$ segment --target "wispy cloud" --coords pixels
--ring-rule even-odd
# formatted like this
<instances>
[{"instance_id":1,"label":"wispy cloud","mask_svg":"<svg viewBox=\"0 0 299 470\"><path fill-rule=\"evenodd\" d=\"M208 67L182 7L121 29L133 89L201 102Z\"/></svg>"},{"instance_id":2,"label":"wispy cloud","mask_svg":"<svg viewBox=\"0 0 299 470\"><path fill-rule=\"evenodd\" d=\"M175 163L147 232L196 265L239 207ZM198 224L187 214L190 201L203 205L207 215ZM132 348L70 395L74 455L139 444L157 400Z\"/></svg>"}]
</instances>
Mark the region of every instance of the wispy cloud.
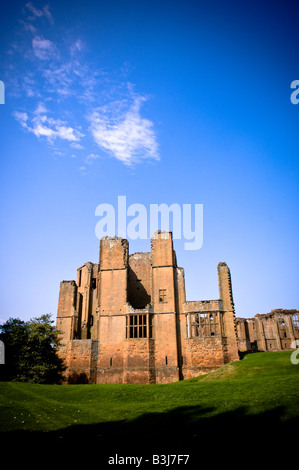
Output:
<instances>
[{"instance_id":1,"label":"wispy cloud","mask_svg":"<svg viewBox=\"0 0 299 470\"><path fill-rule=\"evenodd\" d=\"M89 166L90 165L95 161L102 158L101 156L97 154L92 153L90 154L86 157L86 162Z\"/></svg>"},{"instance_id":2,"label":"wispy cloud","mask_svg":"<svg viewBox=\"0 0 299 470\"><path fill-rule=\"evenodd\" d=\"M38 9L31 3L33 2L28 2L25 6L31 13L31 17L30 15L29 20L33 21L34 20L37 18L46 17L49 21L52 25L53 23L53 19L52 15L50 11L49 5L44 6L42 9Z\"/></svg>"},{"instance_id":3,"label":"wispy cloud","mask_svg":"<svg viewBox=\"0 0 299 470\"><path fill-rule=\"evenodd\" d=\"M71 44L70 49L71 55L77 54L76 53L77 51L81 51L83 48L83 41L82 43L81 39L77 39L74 43Z\"/></svg>"},{"instance_id":4,"label":"wispy cloud","mask_svg":"<svg viewBox=\"0 0 299 470\"><path fill-rule=\"evenodd\" d=\"M28 113L15 111L14 116L23 128L33 133L37 137L46 137L50 143L53 143L57 138L71 142L78 142L85 135L80 131L70 126L64 121L47 116L47 110L43 103L39 103L38 106L29 118Z\"/></svg>"},{"instance_id":5,"label":"wispy cloud","mask_svg":"<svg viewBox=\"0 0 299 470\"><path fill-rule=\"evenodd\" d=\"M87 65L80 63L80 60L76 57L67 58L64 56L62 60L55 60L48 64L41 72L46 85L48 92L55 93L60 98L64 97L75 96L77 100L84 101L94 101L96 94L95 89L99 82L99 73L91 71Z\"/></svg>"},{"instance_id":6,"label":"wispy cloud","mask_svg":"<svg viewBox=\"0 0 299 470\"><path fill-rule=\"evenodd\" d=\"M52 58L57 54L56 49L56 47L52 41L45 39L41 38L37 36L32 39L32 47L34 55L39 59L44 60L48 60Z\"/></svg>"},{"instance_id":7,"label":"wispy cloud","mask_svg":"<svg viewBox=\"0 0 299 470\"><path fill-rule=\"evenodd\" d=\"M78 150L82 150L84 148L81 144L74 142L73 142L70 144L72 148L74 148Z\"/></svg>"},{"instance_id":8,"label":"wispy cloud","mask_svg":"<svg viewBox=\"0 0 299 470\"><path fill-rule=\"evenodd\" d=\"M15 111L13 114L16 120L20 123L22 127L27 128L28 114L25 112L23 112Z\"/></svg>"},{"instance_id":9,"label":"wispy cloud","mask_svg":"<svg viewBox=\"0 0 299 470\"><path fill-rule=\"evenodd\" d=\"M153 123L147 119L141 117L140 110L145 98L141 97L135 97L132 103L128 105L127 100L120 102L114 102L100 108L92 112L89 117L91 134L98 146L125 164L130 166L144 159L159 159L157 140L153 128Z\"/></svg>"},{"instance_id":10,"label":"wispy cloud","mask_svg":"<svg viewBox=\"0 0 299 470\"><path fill-rule=\"evenodd\" d=\"M25 10L28 16L19 22L23 28L23 40L15 40L7 54L11 61L9 67L12 96L18 99L18 107L14 113L14 117L23 129L52 145L55 152L59 152L58 143L63 142L68 143L70 155L73 155L73 149L80 150L81 160L86 156L83 164L89 167L97 160L107 155L116 159L128 166L147 160L159 160L158 144L153 122L143 116L143 106L146 100L144 96L133 91L133 85L127 82L127 78L121 70L113 75L84 59L87 46L79 37L67 39L55 36L53 29L54 21L48 5L39 9L31 2L27 2ZM40 22L44 18L48 21L41 30ZM20 107L20 98L26 98ZM96 145L98 150L94 150Z\"/></svg>"}]
</instances>

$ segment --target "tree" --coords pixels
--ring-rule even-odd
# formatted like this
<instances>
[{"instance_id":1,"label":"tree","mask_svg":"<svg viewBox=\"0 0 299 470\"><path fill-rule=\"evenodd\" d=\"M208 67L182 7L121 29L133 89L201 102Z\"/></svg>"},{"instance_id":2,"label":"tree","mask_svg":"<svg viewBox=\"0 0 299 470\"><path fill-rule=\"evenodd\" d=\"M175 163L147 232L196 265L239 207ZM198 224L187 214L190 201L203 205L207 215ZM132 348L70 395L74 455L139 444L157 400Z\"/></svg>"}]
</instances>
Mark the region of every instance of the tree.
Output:
<instances>
[{"instance_id":1,"label":"tree","mask_svg":"<svg viewBox=\"0 0 299 470\"><path fill-rule=\"evenodd\" d=\"M23 346L27 341L28 334L25 322L20 320L19 318L10 318L7 322L0 326L0 339L3 341L5 349L5 365L0 365L1 380L11 380L19 375L19 360Z\"/></svg>"},{"instance_id":2,"label":"tree","mask_svg":"<svg viewBox=\"0 0 299 470\"><path fill-rule=\"evenodd\" d=\"M0 326L0 340L4 341L5 349L5 365L0 365L1 380L7 380L26 381L38 383L60 383L62 379L62 374L65 369L62 359L58 357L57 350L59 343L59 332L53 327L50 314L47 314L37 318L34 318L27 322L17 319L10 318L7 322Z\"/></svg>"}]
</instances>

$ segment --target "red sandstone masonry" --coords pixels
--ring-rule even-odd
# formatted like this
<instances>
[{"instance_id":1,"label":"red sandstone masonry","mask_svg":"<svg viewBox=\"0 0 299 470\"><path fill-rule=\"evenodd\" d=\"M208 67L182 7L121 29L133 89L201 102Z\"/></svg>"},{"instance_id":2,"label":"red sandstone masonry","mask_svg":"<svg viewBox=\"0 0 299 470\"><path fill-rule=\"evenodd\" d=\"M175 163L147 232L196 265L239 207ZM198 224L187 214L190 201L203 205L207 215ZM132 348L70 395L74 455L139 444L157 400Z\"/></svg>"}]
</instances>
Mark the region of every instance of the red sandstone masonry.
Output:
<instances>
[{"instance_id":1,"label":"red sandstone masonry","mask_svg":"<svg viewBox=\"0 0 299 470\"><path fill-rule=\"evenodd\" d=\"M77 281L63 281L61 285L57 318L57 326L63 333L64 346L59 352L65 359L69 377L85 377L87 381L101 383L165 383L194 376L214 369L229 361L238 360L238 351L230 273L225 263L220 263L218 269L220 300L187 302L185 292L184 270L176 265L176 254L173 249L172 234L168 232L156 232L151 241L151 252L129 255L128 241L118 237L104 237L100 242L99 264L87 263L77 270ZM210 335L200 333L202 318L213 318L219 325L217 332ZM135 319L146 318L146 328L136 326L134 336L130 324ZM197 327L188 325L188 321L194 321L193 314L197 314Z\"/></svg>"},{"instance_id":2,"label":"red sandstone masonry","mask_svg":"<svg viewBox=\"0 0 299 470\"><path fill-rule=\"evenodd\" d=\"M244 319L240 317L236 319L237 332L239 341L239 347L240 351L273 351L286 349L290 349L296 347L296 340L299 340L299 311L294 309L287 310L281 309L277 309L265 314L258 314L253 318Z\"/></svg>"}]
</instances>

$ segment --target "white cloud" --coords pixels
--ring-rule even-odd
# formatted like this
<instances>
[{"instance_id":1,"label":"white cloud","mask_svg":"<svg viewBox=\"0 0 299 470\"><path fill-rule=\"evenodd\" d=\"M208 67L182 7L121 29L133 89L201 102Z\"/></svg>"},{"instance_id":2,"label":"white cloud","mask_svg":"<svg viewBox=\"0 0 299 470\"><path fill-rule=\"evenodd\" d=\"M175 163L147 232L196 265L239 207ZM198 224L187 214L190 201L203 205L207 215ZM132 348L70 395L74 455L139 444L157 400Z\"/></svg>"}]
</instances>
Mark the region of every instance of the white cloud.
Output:
<instances>
[{"instance_id":1,"label":"white cloud","mask_svg":"<svg viewBox=\"0 0 299 470\"><path fill-rule=\"evenodd\" d=\"M37 118L39 119L33 119L33 126L27 128L31 131L38 137L44 136L48 138L49 142L51 143L58 138L72 142L79 141L83 134L77 130L70 126L58 125L54 120L50 121L53 127L48 126L48 120Z\"/></svg>"},{"instance_id":2,"label":"white cloud","mask_svg":"<svg viewBox=\"0 0 299 470\"><path fill-rule=\"evenodd\" d=\"M81 144L80 144L76 142L73 142L69 145L72 145L70 146L76 149L81 150L84 148Z\"/></svg>"},{"instance_id":3,"label":"white cloud","mask_svg":"<svg viewBox=\"0 0 299 470\"><path fill-rule=\"evenodd\" d=\"M21 125L23 127L27 128L28 114L24 112L19 112L17 111L13 113L13 114L15 118Z\"/></svg>"},{"instance_id":4,"label":"white cloud","mask_svg":"<svg viewBox=\"0 0 299 470\"><path fill-rule=\"evenodd\" d=\"M80 68L80 64L74 60L66 62L60 64L58 63L53 64L47 69L43 69L43 75L47 82L49 86L49 90L56 93L60 96L68 96L79 93L78 88L76 85L76 80L78 77Z\"/></svg>"},{"instance_id":5,"label":"white cloud","mask_svg":"<svg viewBox=\"0 0 299 470\"><path fill-rule=\"evenodd\" d=\"M39 103L37 109L33 112L33 116L30 120L27 113L15 111L13 114L16 120L20 123L22 127L33 133L37 137L46 137L50 143L53 143L57 138L71 142L78 142L84 135L78 130L68 125L63 121L49 117L45 114L47 110L43 104Z\"/></svg>"},{"instance_id":6,"label":"white cloud","mask_svg":"<svg viewBox=\"0 0 299 470\"><path fill-rule=\"evenodd\" d=\"M141 117L140 112L141 105L146 99L142 97L135 97L132 104L128 106L127 100L118 101L94 111L89 117L91 134L98 146L103 149L111 155L129 166L143 159L152 159L159 160L158 147L156 136L153 129L153 122Z\"/></svg>"},{"instance_id":7,"label":"white cloud","mask_svg":"<svg viewBox=\"0 0 299 470\"><path fill-rule=\"evenodd\" d=\"M105 70L84 60L85 43L79 38L68 35L62 39L52 34L51 40L44 38L45 29L41 30L40 25L46 17L52 24L53 19L48 6L38 9L31 2L26 3L27 21L22 21L24 36L22 40L17 39L11 48L10 57L18 54L24 58L24 70L17 69L12 61L10 73L10 93L19 98L25 95L27 99L22 110L27 112L15 111L14 116L20 126L40 139L44 139L52 145L68 141L71 151L80 150L82 162L89 170L91 164L101 157L94 150L94 141L101 150L100 155L104 151L114 158L129 166L146 159L159 160L158 144L152 120L143 117L141 111L145 98L134 93L134 86L125 80L125 72ZM80 140L85 137L84 148ZM93 145L88 149L88 143Z\"/></svg>"},{"instance_id":8,"label":"white cloud","mask_svg":"<svg viewBox=\"0 0 299 470\"><path fill-rule=\"evenodd\" d=\"M42 78L47 88L47 92L56 95L61 99L73 96L79 101L84 104L92 102L99 98L99 85L102 85L101 76L101 72L93 70L79 58L72 56L71 58L63 60L54 60L49 63L48 66L43 68L42 73Z\"/></svg>"},{"instance_id":9,"label":"white cloud","mask_svg":"<svg viewBox=\"0 0 299 470\"><path fill-rule=\"evenodd\" d=\"M42 102L39 102L37 107L34 112L34 114L38 115L40 114L44 114L48 112L47 108L45 106Z\"/></svg>"},{"instance_id":10,"label":"white cloud","mask_svg":"<svg viewBox=\"0 0 299 470\"><path fill-rule=\"evenodd\" d=\"M81 137L83 137L83 134L77 130L69 126L56 126L56 136L62 139L70 141L76 141L80 140Z\"/></svg>"},{"instance_id":11,"label":"white cloud","mask_svg":"<svg viewBox=\"0 0 299 470\"><path fill-rule=\"evenodd\" d=\"M34 54L38 59L43 60L48 60L56 56L56 47L53 42L47 39L43 39L37 36L32 39L32 46Z\"/></svg>"},{"instance_id":12,"label":"white cloud","mask_svg":"<svg viewBox=\"0 0 299 470\"><path fill-rule=\"evenodd\" d=\"M40 122L35 122L33 127L31 128L28 127L29 131L30 130L38 137L44 136L48 138L51 140L56 137L56 132L52 129L44 125Z\"/></svg>"}]
</instances>

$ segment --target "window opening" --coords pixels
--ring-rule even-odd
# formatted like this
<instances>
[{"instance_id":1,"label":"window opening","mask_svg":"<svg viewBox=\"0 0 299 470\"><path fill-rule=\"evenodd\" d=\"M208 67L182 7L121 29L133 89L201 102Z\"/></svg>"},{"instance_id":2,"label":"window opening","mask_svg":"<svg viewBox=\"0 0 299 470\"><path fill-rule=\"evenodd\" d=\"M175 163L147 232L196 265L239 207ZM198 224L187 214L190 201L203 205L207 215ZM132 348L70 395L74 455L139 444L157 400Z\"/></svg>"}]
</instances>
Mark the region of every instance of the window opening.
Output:
<instances>
[{"instance_id":1,"label":"window opening","mask_svg":"<svg viewBox=\"0 0 299 470\"><path fill-rule=\"evenodd\" d=\"M166 289L159 289L159 302L166 302Z\"/></svg>"},{"instance_id":2,"label":"window opening","mask_svg":"<svg viewBox=\"0 0 299 470\"><path fill-rule=\"evenodd\" d=\"M126 339L139 339L143 338L152 337L153 330L152 323L152 315L142 314L127 315L126 332Z\"/></svg>"}]
</instances>

